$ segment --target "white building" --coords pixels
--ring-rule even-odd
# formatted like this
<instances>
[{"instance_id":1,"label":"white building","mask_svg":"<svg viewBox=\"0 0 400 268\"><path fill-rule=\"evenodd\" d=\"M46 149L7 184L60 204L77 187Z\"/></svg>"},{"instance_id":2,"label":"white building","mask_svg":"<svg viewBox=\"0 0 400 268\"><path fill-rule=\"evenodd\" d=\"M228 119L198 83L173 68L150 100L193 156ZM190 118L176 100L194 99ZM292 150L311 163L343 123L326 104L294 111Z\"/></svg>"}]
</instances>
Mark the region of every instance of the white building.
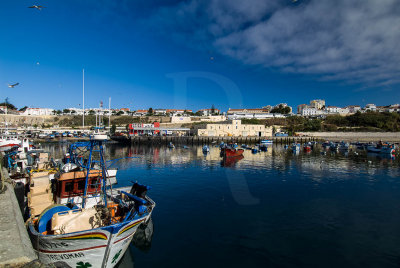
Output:
<instances>
[{"instance_id":1,"label":"white building","mask_svg":"<svg viewBox=\"0 0 400 268\"><path fill-rule=\"evenodd\" d=\"M326 113L325 111L317 109L317 108L308 107L301 109L301 115L304 116L314 117L316 116L325 115Z\"/></svg>"},{"instance_id":2,"label":"white building","mask_svg":"<svg viewBox=\"0 0 400 268\"><path fill-rule=\"evenodd\" d=\"M154 109L154 115L163 116L165 116L167 112L167 110L165 109Z\"/></svg>"},{"instance_id":3,"label":"white building","mask_svg":"<svg viewBox=\"0 0 400 268\"><path fill-rule=\"evenodd\" d=\"M319 99L315 100L311 100L310 103L310 107L315 108L319 110L322 110L325 106L325 100Z\"/></svg>"},{"instance_id":4,"label":"white building","mask_svg":"<svg viewBox=\"0 0 400 268\"><path fill-rule=\"evenodd\" d=\"M220 114L220 110L218 109L202 109L196 112L200 113L203 116L215 115L219 115Z\"/></svg>"},{"instance_id":5,"label":"white building","mask_svg":"<svg viewBox=\"0 0 400 268\"><path fill-rule=\"evenodd\" d=\"M27 108L21 115L33 116L44 115L53 115L54 113L53 114L54 109L48 108Z\"/></svg>"},{"instance_id":6,"label":"white building","mask_svg":"<svg viewBox=\"0 0 400 268\"><path fill-rule=\"evenodd\" d=\"M240 120L232 120L232 122L223 123L219 124L207 124L206 129L198 129L198 136L225 136L242 137L255 136L260 137L273 136L273 127L271 126L267 127L263 125L258 125L242 124ZM277 130L280 131L280 129Z\"/></svg>"},{"instance_id":7,"label":"white building","mask_svg":"<svg viewBox=\"0 0 400 268\"><path fill-rule=\"evenodd\" d=\"M361 113L361 107L357 105L351 105L344 108L347 108L349 111L349 113L357 113L359 110Z\"/></svg>"},{"instance_id":8,"label":"white building","mask_svg":"<svg viewBox=\"0 0 400 268\"><path fill-rule=\"evenodd\" d=\"M334 106L328 106L327 108L326 106L326 111L329 113L339 113L339 112L342 108Z\"/></svg>"},{"instance_id":9,"label":"white building","mask_svg":"<svg viewBox=\"0 0 400 268\"><path fill-rule=\"evenodd\" d=\"M376 111L377 108L375 104L368 104L365 106L365 110Z\"/></svg>"}]
</instances>

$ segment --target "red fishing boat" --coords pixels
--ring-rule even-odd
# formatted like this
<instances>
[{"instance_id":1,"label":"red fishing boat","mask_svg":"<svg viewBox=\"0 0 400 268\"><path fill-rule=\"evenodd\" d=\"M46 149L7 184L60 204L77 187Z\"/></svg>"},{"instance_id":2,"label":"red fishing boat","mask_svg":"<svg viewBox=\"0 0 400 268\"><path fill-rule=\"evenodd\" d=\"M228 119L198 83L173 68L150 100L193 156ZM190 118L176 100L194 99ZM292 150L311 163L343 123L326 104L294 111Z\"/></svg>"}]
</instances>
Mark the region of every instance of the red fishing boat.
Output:
<instances>
[{"instance_id":1,"label":"red fishing boat","mask_svg":"<svg viewBox=\"0 0 400 268\"><path fill-rule=\"evenodd\" d=\"M229 144L221 148L221 156L224 157L235 157L243 155L244 149L240 149L236 147L238 146L230 145Z\"/></svg>"}]
</instances>

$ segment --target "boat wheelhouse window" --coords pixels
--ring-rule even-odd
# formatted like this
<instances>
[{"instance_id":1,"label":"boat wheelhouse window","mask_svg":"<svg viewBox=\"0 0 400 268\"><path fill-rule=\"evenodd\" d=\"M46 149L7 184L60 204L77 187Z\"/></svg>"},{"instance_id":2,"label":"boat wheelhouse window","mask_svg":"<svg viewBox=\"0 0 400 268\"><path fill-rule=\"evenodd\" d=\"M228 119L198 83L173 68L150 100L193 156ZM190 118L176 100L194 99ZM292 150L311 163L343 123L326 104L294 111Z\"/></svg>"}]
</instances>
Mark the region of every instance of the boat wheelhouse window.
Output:
<instances>
[{"instance_id":1,"label":"boat wheelhouse window","mask_svg":"<svg viewBox=\"0 0 400 268\"><path fill-rule=\"evenodd\" d=\"M68 182L66 183L65 184L65 192L72 192L74 187L74 186L73 182Z\"/></svg>"},{"instance_id":2,"label":"boat wheelhouse window","mask_svg":"<svg viewBox=\"0 0 400 268\"><path fill-rule=\"evenodd\" d=\"M82 180L78 181L78 190L84 190L85 186L85 180Z\"/></svg>"},{"instance_id":3,"label":"boat wheelhouse window","mask_svg":"<svg viewBox=\"0 0 400 268\"><path fill-rule=\"evenodd\" d=\"M99 185L98 186L99 182L98 178L95 178L91 180L90 188L92 189L96 189Z\"/></svg>"}]
</instances>

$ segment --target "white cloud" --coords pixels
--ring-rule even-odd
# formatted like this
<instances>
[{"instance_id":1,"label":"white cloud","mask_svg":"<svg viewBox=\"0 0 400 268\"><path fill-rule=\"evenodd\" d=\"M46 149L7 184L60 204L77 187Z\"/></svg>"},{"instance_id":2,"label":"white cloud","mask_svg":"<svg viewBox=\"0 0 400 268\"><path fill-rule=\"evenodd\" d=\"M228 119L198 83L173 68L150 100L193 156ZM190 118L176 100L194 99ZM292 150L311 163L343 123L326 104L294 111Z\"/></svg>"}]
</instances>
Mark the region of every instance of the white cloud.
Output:
<instances>
[{"instance_id":1,"label":"white cloud","mask_svg":"<svg viewBox=\"0 0 400 268\"><path fill-rule=\"evenodd\" d=\"M295 3L289 0L249 0L245 1L235 0L226 1L222 0L191 0L177 5L159 9L152 19L157 21L157 27L172 34L175 38L192 46L211 46L220 53L238 60L246 64L259 65L275 68L284 72L289 72L318 75L327 80L341 80L349 82L368 84L391 84L399 82L400 72L400 48L400 6L397 0L299 0Z\"/></svg>"}]
</instances>

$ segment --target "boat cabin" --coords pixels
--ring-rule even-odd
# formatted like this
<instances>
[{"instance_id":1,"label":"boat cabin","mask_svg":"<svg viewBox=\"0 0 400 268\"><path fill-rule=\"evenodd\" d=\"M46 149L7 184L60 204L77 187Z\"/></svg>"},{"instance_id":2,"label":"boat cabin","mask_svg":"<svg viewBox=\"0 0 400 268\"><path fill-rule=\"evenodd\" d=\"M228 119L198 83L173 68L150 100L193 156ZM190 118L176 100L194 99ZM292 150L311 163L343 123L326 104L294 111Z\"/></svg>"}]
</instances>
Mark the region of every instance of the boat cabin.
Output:
<instances>
[{"instance_id":1,"label":"boat cabin","mask_svg":"<svg viewBox=\"0 0 400 268\"><path fill-rule=\"evenodd\" d=\"M56 197L63 199L63 198L80 197L84 195L85 186L86 178L86 171L77 171L73 172L62 173L56 181ZM102 185L102 172L99 170L91 170L89 174L87 193L89 195L97 194L100 193Z\"/></svg>"}]
</instances>

